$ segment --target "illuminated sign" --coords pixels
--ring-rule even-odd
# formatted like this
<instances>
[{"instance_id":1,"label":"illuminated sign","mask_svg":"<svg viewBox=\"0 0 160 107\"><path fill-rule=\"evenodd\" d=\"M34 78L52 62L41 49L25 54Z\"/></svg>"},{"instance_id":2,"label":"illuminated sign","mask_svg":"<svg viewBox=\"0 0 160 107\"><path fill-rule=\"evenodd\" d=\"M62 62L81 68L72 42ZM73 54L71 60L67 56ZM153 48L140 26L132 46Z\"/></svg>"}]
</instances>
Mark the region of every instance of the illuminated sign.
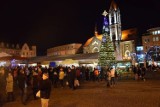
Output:
<instances>
[{"instance_id":1,"label":"illuminated sign","mask_svg":"<svg viewBox=\"0 0 160 107\"><path fill-rule=\"evenodd\" d=\"M143 51L143 46L140 46L136 47L136 50L139 51Z\"/></svg>"},{"instance_id":2,"label":"illuminated sign","mask_svg":"<svg viewBox=\"0 0 160 107\"><path fill-rule=\"evenodd\" d=\"M0 62L0 66L4 66L6 63L7 62L4 61Z\"/></svg>"}]
</instances>

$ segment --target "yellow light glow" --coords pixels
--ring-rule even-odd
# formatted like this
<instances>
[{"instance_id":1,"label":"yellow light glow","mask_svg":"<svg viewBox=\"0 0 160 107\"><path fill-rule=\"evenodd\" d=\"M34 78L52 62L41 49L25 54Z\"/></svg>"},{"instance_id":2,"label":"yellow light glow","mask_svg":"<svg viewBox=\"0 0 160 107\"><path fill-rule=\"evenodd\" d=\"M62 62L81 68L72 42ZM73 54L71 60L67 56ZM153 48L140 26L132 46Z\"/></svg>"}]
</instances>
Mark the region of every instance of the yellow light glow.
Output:
<instances>
[{"instance_id":1,"label":"yellow light glow","mask_svg":"<svg viewBox=\"0 0 160 107\"><path fill-rule=\"evenodd\" d=\"M88 39L86 43L85 42L84 46L88 46L91 42L93 40L93 36L92 38ZM96 38L100 40L102 40L102 35L96 35Z\"/></svg>"}]
</instances>

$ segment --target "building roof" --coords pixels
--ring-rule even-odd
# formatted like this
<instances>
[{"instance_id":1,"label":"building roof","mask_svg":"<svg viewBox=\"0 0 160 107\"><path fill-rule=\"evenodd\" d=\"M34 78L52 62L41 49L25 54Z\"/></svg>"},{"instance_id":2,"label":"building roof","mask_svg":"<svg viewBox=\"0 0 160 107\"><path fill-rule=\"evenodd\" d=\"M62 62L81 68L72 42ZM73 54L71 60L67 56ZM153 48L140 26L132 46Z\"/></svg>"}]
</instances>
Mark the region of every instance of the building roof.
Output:
<instances>
[{"instance_id":1,"label":"building roof","mask_svg":"<svg viewBox=\"0 0 160 107\"><path fill-rule=\"evenodd\" d=\"M3 61L6 60L4 61L9 60L14 60L12 59L19 60L25 60L29 59L25 57L13 56L3 56L5 57L0 57L1 62L3 59Z\"/></svg>"},{"instance_id":2,"label":"building roof","mask_svg":"<svg viewBox=\"0 0 160 107\"><path fill-rule=\"evenodd\" d=\"M113 10L117 10L117 5L114 0L112 0L110 7L110 10L115 9Z\"/></svg>"},{"instance_id":3,"label":"building roof","mask_svg":"<svg viewBox=\"0 0 160 107\"><path fill-rule=\"evenodd\" d=\"M135 40L138 32L137 29L138 28L129 28L131 29L127 29L122 31L122 35L121 40L126 40L124 41L129 40Z\"/></svg>"},{"instance_id":4,"label":"building roof","mask_svg":"<svg viewBox=\"0 0 160 107\"><path fill-rule=\"evenodd\" d=\"M42 56L31 58L28 60L30 64L31 63L35 62L50 61L62 61L66 59L78 60L89 59L98 59L98 53L88 53L86 54L80 54L70 55L56 56Z\"/></svg>"},{"instance_id":5,"label":"building roof","mask_svg":"<svg viewBox=\"0 0 160 107\"><path fill-rule=\"evenodd\" d=\"M137 34L137 29L136 28L132 28L130 29L124 30L122 31L122 35L121 40L125 41L128 40L134 40L137 38L135 37ZM84 47L88 46L92 41L94 37L95 37L101 41L102 41L102 34L98 35L98 33L95 33L95 36L92 37L88 39L84 45Z\"/></svg>"},{"instance_id":6,"label":"building roof","mask_svg":"<svg viewBox=\"0 0 160 107\"><path fill-rule=\"evenodd\" d=\"M4 52L0 52L0 58L4 57L13 56L9 54Z\"/></svg>"},{"instance_id":7,"label":"building roof","mask_svg":"<svg viewBox=\"0 0 160 107\"><path fill-rule=\"evenodd\" d=\"M28 45L28 43L14 44L1 41L0 44L0 48L13 49L21 50L24 45L26 44L29 48L31 50L32 50L32 46L36 46L34 45ZM3 45L3 46L2 47L2 45Z\"/></svg>"},{"instance_id":8,"label":"building roof","mask_svg":"<svg viewBox=\"0 0 160 107\"><path fill-rule=\"evenodd\" d=\"M160 27L154 27L156 28L151 28L146 31L150 32L160 30Z\"/></svg>"},{"instance_id":9,"label":"building roof","mask_svg":"<svg viewBox=\"0 0 160 107\"><path fill-rule=\"evenodd\" d=\"M97 30L97 26L95 26L95 29L94 36L88 39L86 43L85 42L84 47L88 46L92 41L95 37L101 41L102 39L102 35L99 35Z\"/></svg>"},{"instance_id":10,"label":"building roof","mask_svg":"<svg viewBox=\"0 0 160 107\"><path fill-rule=\"evenodd\" d=\"M85 42L84 47L88 46L92 41L94 37L95 37L101 41L102 39L102 35L97 35L95 36L94 36L88 39L86 43Z\"/></svg>"}]
</instances>

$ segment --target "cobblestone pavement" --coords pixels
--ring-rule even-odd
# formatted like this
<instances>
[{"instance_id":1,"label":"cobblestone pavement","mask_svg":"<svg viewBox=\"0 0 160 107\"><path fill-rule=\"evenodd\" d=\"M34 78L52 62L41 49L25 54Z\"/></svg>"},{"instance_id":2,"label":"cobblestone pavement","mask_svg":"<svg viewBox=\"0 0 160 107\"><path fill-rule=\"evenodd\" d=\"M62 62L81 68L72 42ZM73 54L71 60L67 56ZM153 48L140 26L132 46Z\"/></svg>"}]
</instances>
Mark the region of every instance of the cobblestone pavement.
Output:
<instances>
[{"instance_id":1,"label":"cobblestone pavement","mask_svg":"<svg viewBox=\"0 0 160 107\"><path fill-rule=\"evenodd\" d=\"M91 81L87 82L88 81L83 82L79 88L75 90L72 90L67 87L63 88L52 88L51 98L50 99L49 103L49 107L160 107L160 79L147 79L145 82L140 80L141 81L136 81L132 79L127 79L123 80L118 80L115 86L116 87L107 88L106 85L105 81L95 82ZM5 104L4 107L41 107L40 103L40 99L34 101L32 97L31 97L27 103L27 105L23 105L20 101L20 97L18 92L15 100L16 101Z\"/></svg>"}]
</instances>

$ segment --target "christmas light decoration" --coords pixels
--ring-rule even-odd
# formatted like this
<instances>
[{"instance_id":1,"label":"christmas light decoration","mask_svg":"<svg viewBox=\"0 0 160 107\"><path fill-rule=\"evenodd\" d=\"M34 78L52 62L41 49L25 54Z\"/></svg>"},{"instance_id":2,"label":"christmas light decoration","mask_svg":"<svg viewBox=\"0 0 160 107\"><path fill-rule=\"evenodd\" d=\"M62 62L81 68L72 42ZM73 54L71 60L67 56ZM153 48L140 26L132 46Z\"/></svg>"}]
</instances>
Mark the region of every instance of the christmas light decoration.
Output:
<instances>
[{"instance_id":1,"label":"christmas light decoration","mask_svg":"<svg viewBox=\"0 0 160 107\"><path fill-rule=\"evenodd\" d=\"M111 41L111 39L109 35L109 26L108 21L106 15L107 17L107 13L105 10L102 15L104 16L103 27L102 31L103 35L100 49L99 54L98 65L102 67L108 66L108 67L112 66L116 63L115 56L115 52L113 51L115 51L113 43L113 41Z\"/></svg>"}]
</instances>

